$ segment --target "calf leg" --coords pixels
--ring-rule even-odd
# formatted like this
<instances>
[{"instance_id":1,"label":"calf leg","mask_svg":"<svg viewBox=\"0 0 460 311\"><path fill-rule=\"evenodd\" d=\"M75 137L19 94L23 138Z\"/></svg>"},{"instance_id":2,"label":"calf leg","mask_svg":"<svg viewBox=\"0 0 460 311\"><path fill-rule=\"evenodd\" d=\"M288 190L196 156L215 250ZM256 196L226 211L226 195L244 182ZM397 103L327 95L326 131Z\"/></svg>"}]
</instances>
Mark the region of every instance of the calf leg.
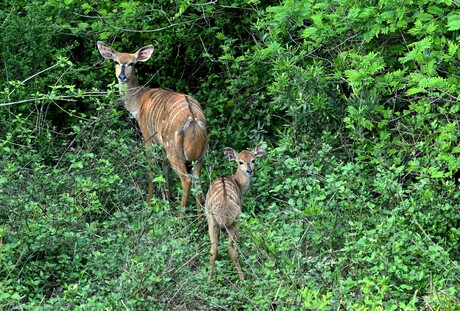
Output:
<instances>
[{"instance_id":1,"label":"calf leg","mask_svg":"<svg viewBox=\"0 0 460 311\"><path fill-rule=\"evenodd\" d=\"M210 263L211 265L208 278L208 281L211 281L215 266L215 260L217 259L218 253L218 244L220 232L220 229L213 219L210 215L208 219L208 224L209 232L211 243L211 251L210 249L211 256Z\"/></svg>"},{"instance_id":2,"label":"calf leg","mask_svg":"<svg viewBox=\"0 0 460 311\"><path fill-rule=\"evenodd\" d=\"M237 255L237 251L235 247L236 242L238 233L238 231L235 225L232 225L231 227L227 229L227 230L229 237L229 244L228 251L232 261L238 273L239 277L240 280L244 280L244 275L238 261Z\"/></svg>"}]
</instances>

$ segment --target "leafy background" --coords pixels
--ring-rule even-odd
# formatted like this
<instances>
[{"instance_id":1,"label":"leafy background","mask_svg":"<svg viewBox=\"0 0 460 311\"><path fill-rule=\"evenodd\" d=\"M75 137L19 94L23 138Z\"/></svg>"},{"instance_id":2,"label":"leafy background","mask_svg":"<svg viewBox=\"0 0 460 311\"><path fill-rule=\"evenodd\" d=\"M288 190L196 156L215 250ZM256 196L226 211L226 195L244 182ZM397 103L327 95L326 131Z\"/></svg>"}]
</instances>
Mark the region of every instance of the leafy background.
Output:
<instances>
[{"instance_id":1,"label":"leafy background","mask_svg":"<svg viewBox=\"0 0 460 311\"><path fill-rule=\"evenodd\" d=\"M459 310L460 272L459 154L460 4L457 0L370 1L334 0L273 1L245 0L200 1L94 1L16 0L1 4L0 17L0 123L0 308L44 310L67 309L244 310ZM156 176L156 196L150 204L145 203L148 162L137 126L120 104L112 63L104 62L95 48L97 39L112 44L117 50L133 52L147 43L156 46L152 60L137 67L138 77L150 86L166 87L195 96L202 104L209 124L210 147L201 183L203 192L214 178L229 174L234 168L224 158L222 148L249 149L261 140L267 143L268 154L257 163L257 175L245 200L240 228L239 253L246 280L238 280L222 240L215 278L208 284L209 244L205 223L198 224L193 206L188 207L186 221L177 221L178 191L172 203L165 200L161 169L151 166Z\"/></svg>"}]
</instances>

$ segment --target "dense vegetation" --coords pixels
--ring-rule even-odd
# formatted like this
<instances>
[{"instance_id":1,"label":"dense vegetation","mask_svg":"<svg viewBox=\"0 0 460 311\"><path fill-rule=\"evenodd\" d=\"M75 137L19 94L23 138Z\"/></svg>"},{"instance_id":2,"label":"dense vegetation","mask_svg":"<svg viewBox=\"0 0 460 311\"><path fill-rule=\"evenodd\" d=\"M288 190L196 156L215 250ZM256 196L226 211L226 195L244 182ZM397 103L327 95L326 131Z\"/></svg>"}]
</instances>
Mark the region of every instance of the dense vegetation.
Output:
<instances>
[{"instance_id":1,"label":"dense vegetation","mask_svg":"<svg viewBox=\"0 0 460 311\"><path fill-rule=\"evenodd\" d=\"M456 0L301 0L225 0L219 1L161 0L150 2L133 1L15 0L0 4L0 226L0 308L36 310L74 309L185 310L460 310L459 114L460 74L460 3ZM165 201L162 170L155 165L156 198L146 204L148 163L136 123L122 107L111 62L104 62L96 50L95 41L103 40L119 50L133 52L146 43L156 46L152 60L136 68L143 83L189 93L202 103L209 127L210 148L201 182L203 192L215 177L230 173L235 166L224 159L223 148L250 149L259 141L267 142L268 155L258 161L256 177L244 203L239 242L240 261L247 279L239 282L223 242L213 282L207 283L210 245L205 224L198 224L191 199L184 222L177 219L179 181L175 179L176 201Z\"/></svg>"}]
</instances>

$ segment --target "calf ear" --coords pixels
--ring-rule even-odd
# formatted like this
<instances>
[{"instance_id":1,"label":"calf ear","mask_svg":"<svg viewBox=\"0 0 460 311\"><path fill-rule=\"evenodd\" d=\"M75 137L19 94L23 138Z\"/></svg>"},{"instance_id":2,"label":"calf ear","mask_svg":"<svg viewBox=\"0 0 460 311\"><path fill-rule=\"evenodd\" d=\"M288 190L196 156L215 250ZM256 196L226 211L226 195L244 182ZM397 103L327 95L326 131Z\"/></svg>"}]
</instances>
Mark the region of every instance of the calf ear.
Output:
<instances>
[{"instance_id":1,"label":"calf ear","mask_svg":"<svg viewBox=\"0 0 460 311\"><path fill-rule=\"evenodd\" d=\"M228 147L224 149L224 153L227 158L231 161L236 161L237 159L237 153L234 149L230 148L228 148Z\"/></svg>"},{"instance_id":2,"label":"calf ear","mask_svg":"<svg viewBox=\"0 0 460 311\"><path fill-rule=\"evenodd\" d=\"M135 54L136 61L143 62L147 61L151 56L153 52L154 48L153 45L147 45L149 46L145 46L139 49Z\"/></svg>"},{"instance_id":3,"label":"calf ear","mask_svg":"<svg viewBox=\"0 0 460 311\"><path fill-rule=\"evenodd\" d=\"M253 150L254 156L257 157L261 157L265 155L265 152L263 148L263 143L261 143L257 145Z\"/></svg>"},{"instance_id":4,"label":"calf ear","mask_svg":"<svg viewBox=\"0 0 460 311\"><path fill-rule=\"evenodd\" d=\"M116 60L116 55L117 53L113 48L101 41L98 41L97 44L98 49L102 57L106 58L104 59L109 59Z\"/></svg>"}]
</instances>

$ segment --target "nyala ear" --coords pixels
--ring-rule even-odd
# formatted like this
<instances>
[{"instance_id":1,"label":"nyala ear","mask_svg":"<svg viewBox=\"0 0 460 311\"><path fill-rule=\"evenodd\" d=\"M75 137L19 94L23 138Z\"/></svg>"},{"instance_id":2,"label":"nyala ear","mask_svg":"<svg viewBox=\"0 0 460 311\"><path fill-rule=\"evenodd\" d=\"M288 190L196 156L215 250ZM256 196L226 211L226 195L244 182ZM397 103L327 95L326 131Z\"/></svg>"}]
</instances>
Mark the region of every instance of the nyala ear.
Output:
<instances>
[{"instance_id":1,"label":"nyala ear","mask_svg":"<svg viewBox=\"0 0 460 311\"><path fill-rule=\"evenodd\" d=\"M98 49L102 57L106 58L104 59L109 59L116 60L116 57L117 53L113 48L101 41L98 41L97 44Z\"/></svg>"},{"instance_id":2,"label":"nyala ear","mask_svg":"<svg viewBox=\"0 0 460 311\"><path fill-rule=\"evenodd\" d=\"M224 153L227 158L231 161L236 161L237 159L237 153L234 149L230 148L228 148L228 147L224 149Z\"/></svg>"},{"instance_id":3,"label":"nyala ear","mask_svg":"<svg viewBox=\"0 0 460 311\"><path fill-rule=\"evenodd\" d=\"M261 157L265 155L265 150L264 152L263 146L264 144L263 143L259 143L253 150L254 156L257 157Z\"/></svg>"},{"instance_id":4,"label":"nyala ear","mask_svg":"<svg viewBox=\"0 0 460 311\"><path fill-rule=\"evenodd\" d=\"M149 45L141 48L135 53L135 62L139 61L140 62L144 62L150 59L154 49L153 45Z\"/></svg>"}]
</instances>

